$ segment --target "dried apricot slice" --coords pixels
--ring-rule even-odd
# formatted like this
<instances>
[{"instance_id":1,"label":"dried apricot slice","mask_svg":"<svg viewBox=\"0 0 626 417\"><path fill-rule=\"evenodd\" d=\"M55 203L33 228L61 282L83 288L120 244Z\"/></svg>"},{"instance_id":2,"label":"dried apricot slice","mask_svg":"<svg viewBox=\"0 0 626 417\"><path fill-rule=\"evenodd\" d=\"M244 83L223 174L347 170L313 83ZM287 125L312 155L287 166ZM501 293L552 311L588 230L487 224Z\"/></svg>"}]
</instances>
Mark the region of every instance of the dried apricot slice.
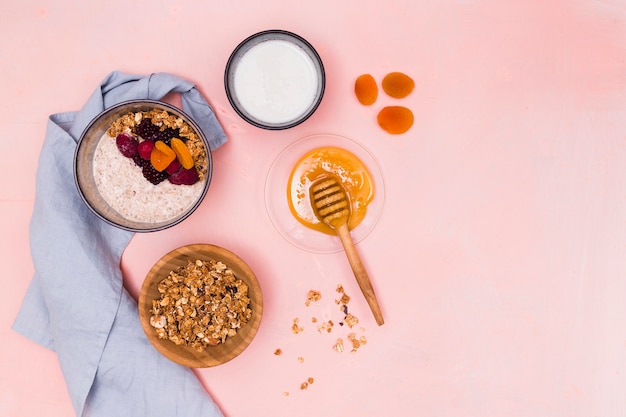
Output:
<instances>
[{"instance_id":1,"label":"dried apricot slice","mask_svg":"<svg viewBox=\"0 0 626 417\"><path fill-rule=\"evenodd\" d=\"M176 157L176 153L166 144L162 141L156 141L154 147L151 152L150 157L150 161L152 165L157 171L161 172L165 170Z\"/></svg>"},{"instance_id":2,"label":"dried apricot slice","mask_svg":"<svg viewBox=\"0 0 626 417\"><path fill-rule=\"evenodd\" d=\"M378 87L376 82L372 75L368 74L363 74L358 77L355 82L354 90L357 98L361 104L366 105L371 105L377 100L378 94Z\"/></svg>"},{"instance_id":3,"label":"dried apricot slice","mask_svg":"<svg viewBox=\"0 0 626 417\"><path fill-rule=\"evenodd\" d=\"M186 169L190 169L194 166L194 162L193 157L190 152L187 146L181 139L177 138L172 138L171 142L171 146L175 153L178 160L182 166Z\"/></svg>"},{"instance_id":4,"label":"dried apricot slice","mask_svg":"<svg viewBox=\"0 0 626 417\"><path fill-rule=\"evenodd\" d=\"M384 77L382 83L382 87L385 92L391 97L396 98L403 98L409 95L413 90L415 86L415 83L413 79L407 75L401 72L391 72Z\"/></svg>"},{"instance_id":5,"label":"dried apricot slice","mask_svg":"<svg viewBox=\"0 0 626 417\"><path fill-rule=\"evenodd\" d=\"M388 106L380 110L377 117L377 121L381 128L391 134L398 134L405 133L413 125L414 117L411 110L402 106Z\"/></svg>"}]
</instances>

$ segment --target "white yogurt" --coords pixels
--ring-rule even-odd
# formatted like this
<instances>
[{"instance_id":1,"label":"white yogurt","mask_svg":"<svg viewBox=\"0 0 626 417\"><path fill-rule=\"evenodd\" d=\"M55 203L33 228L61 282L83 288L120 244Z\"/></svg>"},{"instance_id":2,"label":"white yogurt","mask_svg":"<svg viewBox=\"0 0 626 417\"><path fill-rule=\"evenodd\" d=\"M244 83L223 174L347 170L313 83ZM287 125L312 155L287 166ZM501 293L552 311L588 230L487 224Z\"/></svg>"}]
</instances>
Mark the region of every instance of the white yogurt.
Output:
<instances>
[{"instance_id":1,"label":"white yogurt","mask_svg":"<svg viewBox=\"0 0 626 417\"><path fill-rule=\"evenodd\" d=\"M267 40L252 47L242 56L235 69L234 76L234 88L235 94L242 108L252 117L261 122L277 124L293 121L304 115L314 102L316 98L319 82L315 64L311 57L298 46L290 42L282 40Z\"/></svg>"}]
</instances>

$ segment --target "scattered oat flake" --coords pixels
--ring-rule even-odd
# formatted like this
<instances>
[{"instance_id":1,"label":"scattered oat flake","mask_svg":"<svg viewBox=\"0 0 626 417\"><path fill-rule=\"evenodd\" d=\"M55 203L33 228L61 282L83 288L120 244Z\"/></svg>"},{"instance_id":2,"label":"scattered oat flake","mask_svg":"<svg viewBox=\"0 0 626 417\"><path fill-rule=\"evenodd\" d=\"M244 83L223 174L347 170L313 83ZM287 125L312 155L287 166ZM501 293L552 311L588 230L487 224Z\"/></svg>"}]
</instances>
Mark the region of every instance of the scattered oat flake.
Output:
<instances>
[{"instance_id":1,"label":"scattered oat flake","mask_svg":"<svg viewBox=\"0 0 626 417\"><path fill-rule=\"evenodd\" d=\"M304 358L302 357L298 357L297 360L301 363L305 362L304 361Z\"/></svg>"},{"instance_id":2,"label":"scattered oat flake","mask_svg":"<svg viewBox=\"0 0 626 417\"><path fill-rule=\"evenodd\" d=\"M283 351L282 353L282 350L279 348L275 350L274 355L278 355L276 356L282 355Z\"/></svg>"},{"instance_id":3,"label":"scattered oat flake","mask_svg":"<svg viewBox=\"0 0 626 417\"><path fill-rule=\"evenodd\" d=\"M312 323L315 323L319 320L315 317L311 317L313 318L311 319Z\"/></svg>"},{"instance_id":4,"label":"scattered oat flake","mask_svg":"<svg viewBox=\"0 0 626 417\"><path fill-rule=\"evenodd\" d=\"M304 382L300 385L300 389L302 390L306 390L307 389L309 384L307 383L309 382Z\"/></svg>"},{"instance_id":5,"label":"scattered oat flake","mask_svg":"<svg viewBox=\"0 0 626 417\"><path fill-rule=\"evenodd\" d=\"M310 377L309 377L307 381L309 384L313 384L314 380L314 378Z\"/></svg>"},{"instance_id":6,"label":"scattered oat flake","mask_svg":"<svg viewBox=\"0 0 626 417\"><path fill-rule=\"evenodd\" d=\"M290 395L289 392L285 391L287 392L283 392L283 396L289 396Z\"/></svg>"}]
</instances>

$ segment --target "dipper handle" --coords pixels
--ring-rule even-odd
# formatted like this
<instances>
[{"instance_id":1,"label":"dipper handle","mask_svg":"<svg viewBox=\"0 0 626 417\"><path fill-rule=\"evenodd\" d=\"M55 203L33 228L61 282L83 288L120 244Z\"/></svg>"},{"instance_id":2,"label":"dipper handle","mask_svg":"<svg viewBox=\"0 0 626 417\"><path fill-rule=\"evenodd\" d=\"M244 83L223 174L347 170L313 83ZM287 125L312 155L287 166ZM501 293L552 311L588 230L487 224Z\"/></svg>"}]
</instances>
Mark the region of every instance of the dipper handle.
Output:
<instances>
[{"instance_id":1,"label":"dipper handle","mask_svg":"<svg viewBox=\"0 0 626 417\"><path fill-rule=\"evenodd\" d=\"M336 228L336 230L340 238L349 262L358 284L373 314L377 324L380 326L385 323L373 288L368 274L354 245L346 222Z\"/></svg>"},{"instance_id":2,"label":"dipper handle","mask_svg":"<svg viewBox=\"0 0 626 417\"><path fill-rule=\"evenodd\" d=\"M318 219L336 231L341 241L350 264L359 286L368 303L376 321L379 326L384 323L383 317L370 280L367 272L357 252L351 237L348 225L351 204L346 191L339 179L333 176L325 176L312 183L309 190L312 208Z\"/></svg>"}]
</instances>

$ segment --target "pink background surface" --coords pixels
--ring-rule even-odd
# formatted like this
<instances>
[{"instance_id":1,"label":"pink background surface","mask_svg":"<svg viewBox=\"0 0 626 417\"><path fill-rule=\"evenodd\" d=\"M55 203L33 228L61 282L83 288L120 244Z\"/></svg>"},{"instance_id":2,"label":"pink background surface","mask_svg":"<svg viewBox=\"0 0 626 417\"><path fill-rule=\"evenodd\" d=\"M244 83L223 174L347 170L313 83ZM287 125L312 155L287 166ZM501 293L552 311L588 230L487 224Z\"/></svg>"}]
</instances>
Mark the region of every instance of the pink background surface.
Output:
<instances>
[{"instance_id":1,"label":"pink background surface","mask_svg":"<svg viewBox=\"0 0 626 417\"><path fill-rule=\"evenodd\" d=\"M136 295L147 270L163 254L183 244L203 242L224 246L242 256L256 272L264 291L265 313L258 335L245 353L223 366L196 371L206 388L227 416L524 416L623 416L626 412L626 11L623 1L383 0L259 1L25 1L5 3L0 19L0 87L1 211L2 300L0 310L0 416L67 416L73 413L55 354L16 334L10 328L33 272L27 228L34 200L37 160L49 114L79 109L101 81L113 69L132 73L171 72L193 81L212 104L230 140L214 154L215 174L207 197L197 212L177 227L151 235L135 235L122 260L128 288ZM387 323L378 329L359 293L343 253L319 255L296 249L275 230L266 212L263 192L266 173L277 154L296 139L316 133L334 133L354 139L376 156L387 184L384 213L374 231L358 246L376 288ZM224 93L223 71L230 52L247 35L273 27L293 31L308 39L320 53L327 71L327 91L319 110L305 124L283 132L262 131L243 122L231 108ZM416 123L406 135L390 136L376 126L376 113L383 105L401 103L383 96L370 108L359 105L352 92L355 77L369 72L379 81L389 71L403 71L416 80L415 92L400 102L415 111ZM368 343L352 355L331 350L333 343L348 332L337 326L331 334L319 334L309 319L336 316L335 287L341 282L352 297L349 309L360 318ZM308 289L321 290L323 299L312 307L303 305ZM290 329L294 317L300 317L306 331L295 336ZM298 386L310 376L316 381L304 392Z\"/></svg>"}]
</instances>

